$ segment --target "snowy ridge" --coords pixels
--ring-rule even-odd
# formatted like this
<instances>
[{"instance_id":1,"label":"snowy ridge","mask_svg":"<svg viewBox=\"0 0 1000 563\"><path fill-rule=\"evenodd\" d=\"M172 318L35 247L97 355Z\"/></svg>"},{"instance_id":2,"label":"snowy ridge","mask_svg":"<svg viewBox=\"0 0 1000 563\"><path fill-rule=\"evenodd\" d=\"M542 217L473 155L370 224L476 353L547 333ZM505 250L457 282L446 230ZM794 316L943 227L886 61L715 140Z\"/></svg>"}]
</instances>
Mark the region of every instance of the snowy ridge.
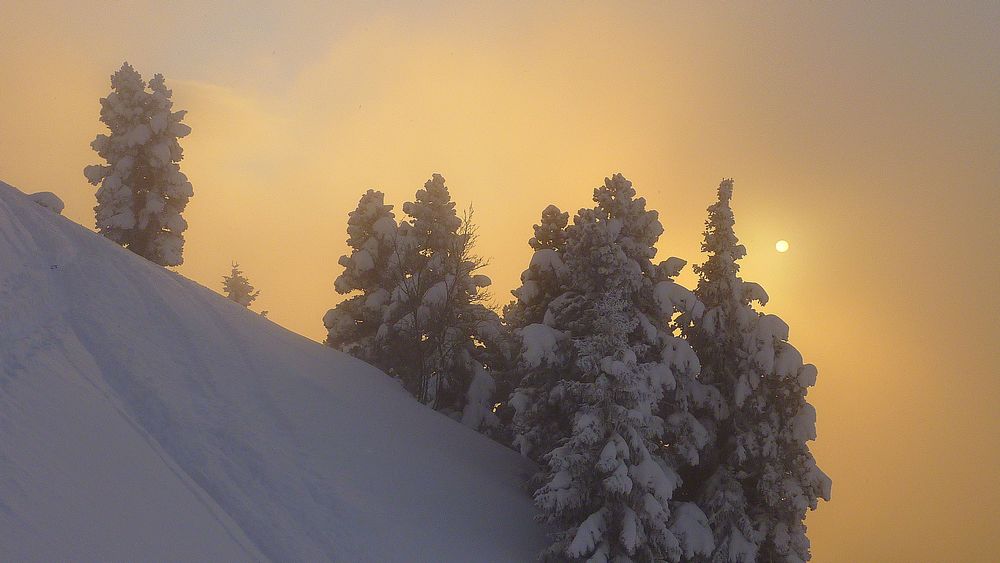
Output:
<instances>
[{"instance_id":1,"label":"snowy ridge","mask_svg":"<svg viewBox=\"0 0 1000 563\"><path fill-rule=\"evenodd\" d=\"M521 482L535 469L519 456L417 403L393 381L370 366L286 330L211 291L147 261L31 201L18 191L0 182L0 560L193 560L498 561L531 560L546 543Z\"/></svg>"}]
</instances>

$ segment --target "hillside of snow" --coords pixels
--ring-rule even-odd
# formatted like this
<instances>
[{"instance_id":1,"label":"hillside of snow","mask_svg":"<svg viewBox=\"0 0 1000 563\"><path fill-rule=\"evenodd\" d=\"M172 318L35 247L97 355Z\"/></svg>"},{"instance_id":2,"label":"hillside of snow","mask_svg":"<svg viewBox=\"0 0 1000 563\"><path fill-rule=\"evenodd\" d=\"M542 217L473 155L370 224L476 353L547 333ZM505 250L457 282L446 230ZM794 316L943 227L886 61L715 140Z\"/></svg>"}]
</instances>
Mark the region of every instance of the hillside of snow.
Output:
<instances>
[{"instance_id":1,"label":"hillside of snow","mask_svg":"<svg viewBox=\"0 0 1000 563\"><path fill-rule=\"evenodd\" d=\"M286 330L186 278L148 262L42 206L0 182L0 561L29 560L521 561L532 560L545 543L542 528L533 522L535 511L521 484L533 467L519 456L416 402L378 370Z\"/></svg>"}]
</instances>

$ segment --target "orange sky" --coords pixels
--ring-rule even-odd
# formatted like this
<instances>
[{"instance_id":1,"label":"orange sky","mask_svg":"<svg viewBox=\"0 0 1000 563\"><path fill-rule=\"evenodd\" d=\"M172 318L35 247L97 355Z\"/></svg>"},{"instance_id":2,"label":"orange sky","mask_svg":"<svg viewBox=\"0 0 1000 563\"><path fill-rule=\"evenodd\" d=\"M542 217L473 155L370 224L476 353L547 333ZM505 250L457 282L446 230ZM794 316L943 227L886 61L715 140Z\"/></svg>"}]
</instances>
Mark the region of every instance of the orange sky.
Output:
<instances>
[{"instance_id":1,"label":"orange sky","mask_svg":"<svg viewBox=\"0 0 1000 563\"><path fill-rule=\"evenodd\" d=\"M607 174L622 171L663 219L662 259L673 254L696 262L704 213L722 176L736 178L737 231L749 250L743 277L763 284L773 298L767 309L790 322L792 341L821 372L810 398L818 410L817 460L834 481L833 499L808 519L816 562L990 561L1000 552L1000 409L1000 295L1000 61L1000 4L944 4L934 7L906 3L819 5L741 4L704 8L695 3L525 4L343 3L323 8L260 3L140 2L4 2L0 10L0 178L26 191L53 190L67 202L66 216L91 227L94 197L81 169L97 160L88 143L101 131L98 99L108 93L108 77L126 59L148 78L161 71L194 132L181 142L187 155L181 166L194 185L183 274L217 290L233 259L262 291L258 304L275 321L314 339L323 338L322 314L339 299L331 288L346 235L346 216L366 188L381 188L398 208L434 171L444 174L460 207L474 204L498 304L506 301L529 257L531 225L548 202L575 212ZM791 241L791 251L779 256L772 245L780 237Z\"/></svg>"}]
</instances>

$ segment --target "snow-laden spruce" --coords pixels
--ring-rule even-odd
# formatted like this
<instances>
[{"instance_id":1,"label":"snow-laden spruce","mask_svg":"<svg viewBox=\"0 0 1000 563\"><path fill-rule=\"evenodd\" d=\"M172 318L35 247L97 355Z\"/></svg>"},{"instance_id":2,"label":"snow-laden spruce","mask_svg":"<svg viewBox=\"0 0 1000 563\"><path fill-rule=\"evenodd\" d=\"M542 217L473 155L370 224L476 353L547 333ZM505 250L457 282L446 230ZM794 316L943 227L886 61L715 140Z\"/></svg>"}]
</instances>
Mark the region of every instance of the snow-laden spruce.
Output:
<instances>
[{"instance_id":1,"label":"snow-laden spruce","mask_svg":"<svg viewBox=\"0 0 1000 563\"><path fill-rule=\"evenodd\" d=\"M391 205L384 204L384 193L369 189L361 198L356 209L349 214L347 243L351 250L351 254L342 256L338 261L345 271L335 279L334 287L339 294L352 295L328 311L323 320L328 331L327 344L370 363L378 364L374 339L381 325L393 290L401 278L396 242L397 226Z\"/></svg>"},{"instance_id":2,"label":"snow-laden spruce","mask_svg":"<svg viewBox=\"0 0 1000 563\"><path fill-rule=\"evenodd\" d=\"M830 479L818 469L806 443L815 438L815 412L805 399L806 389L815 382L816 367L803 364L801 356L788 341L788 326L776 316L758 313L751 303L766 304L768 296L758 284L743 281L739 276L739 260L747 254L734 232L734 215L730 204L733 192L732 180L724 180L719 186L718 201L709 207L702 249L708 256L704 264L694 267L700 278L695 293L707 310L682 328L702 362L700 381L716 389L723 402L716 408L702 409L702 413L713 420L708 425L710 443L696 472L689 480L689 489L708 517L715 537L715 549L710 560L717 563L765 561L799 562L810 559L809 544L803 522L806 510L816 508L818 498L830 499Z\"/></svg>"},{"instance_id":3,"label":"snow-laden spruce","mask_svg":"<svg viewBox=\"0 0 1000 563\"><path fill-rule=\"evenodd\" d=\"M250 283L248 279L239 267L239 263L233 262L230 275L223 277L223 289L227 298L245 307L248 307L259 297L260 291L255 289Z\"/></svg>"},{"instance_id":4,"label":"snow-laden spruce","mask_svg":"<svg viewBox=\"0 0 1000 563\"><path fill-rule=\"evenodd\" d=\"M507 309L516 310L522 344L517 364L523 371L522 382L512 398L520 448L545 463L535 498L545 520L558 530L546 555L557 560L623 561L630 560L686 560L712 551L712 540L705 516L696 505L671 500L681 483L677 456L664 456L664 414L683 418L692 401L677 401L677 392L696 387L697 359L684 342L671 335L670 319L679 304L688 315L701 313L696 301L677 289L659 301L656 297L661 281L676 285L664 275L679 264L675 259L654 267L655 244L663 230L655 211L646 211L644 198L637 198L631 183L618 173L594 191L595 208L580 210L568 228L556 209L547 210L533 240L536 251L521 288L515 291L520 303ZM547 232L555 244L543 243L537 232ZM702 439L677 436L686 443L700 444ZM679 412L665 412L669 405Z\"/></svg>"},{"instance_id":5,"label":"snow-laden spruce","mask_svg":"<svg viewBox=\"0 0 1000 563\"><path fill-rule=\"evenodd\" d=\"M517 298L504 308L504 320L507 328L523 346L509 379L515 387L505 411L512 411L512 443L521 453L537 462L568 434L571 413L561 410L564 404L560 385L561 375L567 371L571 355L571 345L562 332L543 323L550 303L562 293L566 274L563 259L566 247L566 231L569 215L552 204L543 210L539 224L534 225L534 236L528 242L534 252L527 268L521 275L522 285L511 293Z\"/></svg>"},{"instance_id":6,"label":"snow-laden spruce","mask_svg":"<svg viewBox=\"0 0 1000 563\"><path fill-rule=\"evenodd\" d=\"M479 273L485 262L474 254L475 230L470 221L459 217L443 177L436 173L403 209L408 217L397 225L380 192L367 193L349 220L351 255L340 258L345 270L336 283L337 292L355 295L328 312L323 321L329 332L327 343L370 362L398 378L406 389L420 401L475 428L493 428L498 423L493 409L496 384L489 370L497 364L496 350L501 348L502 329L498 315L484 304L490 279Z\"/></svg>"},{"instance_id":7,"label":"snow-laden spruce","mask_svg":"<svg viewBox=\"0 0 1000 563\"><path fill-rule=\"evenodd\" d=\"M519 329L535 323L541 323L549 303L562 292L559 286L559 279L563 265L562 257L566 247L566 230L569 214L550 204L543 210L539 224L533 225L534 235L528 242L534 252L528 267L521 275L522 286L512 292L516 299L505 307L504 318L507 324L514 329Z\"/></svg>"},{"instance_id":8,"label":"snow-laden spruce","mask_svg":"<svg viewBox=\"0 0 1000 563\"><path fill-rule=\"evenodd\" d=\"M184 157L178 139L190 134L191 128L182 122L186 111L172 111L171 91L166 88L163 76L157 73L147 86L138 72L127 62L111 78L112 92L101 103L100 121L110 129L110 134L99 134L90 145L107 164L87 166L83 172L90 183L97 186L96 227L101 234L155 263L166 266L176 266L182 264L183 236L187 224L181 215L193 193L192 186L177 164Z\"/></svg>"}]
</instances>

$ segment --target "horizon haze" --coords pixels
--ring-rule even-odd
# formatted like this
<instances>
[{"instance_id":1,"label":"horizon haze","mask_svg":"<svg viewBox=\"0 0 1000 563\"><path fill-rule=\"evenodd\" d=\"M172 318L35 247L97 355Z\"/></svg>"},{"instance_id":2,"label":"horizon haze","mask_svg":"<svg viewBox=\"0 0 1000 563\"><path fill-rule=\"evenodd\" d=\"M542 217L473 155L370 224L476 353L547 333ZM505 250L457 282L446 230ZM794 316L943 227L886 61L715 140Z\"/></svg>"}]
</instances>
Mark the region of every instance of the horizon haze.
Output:
<instances>
[{"instance_id":1,"label":"horizon haze","mask_svg":"<svg viewBox=\"0 0 1000 563\"><path fill-rule=\"evenodd\" d=\"M27 192L54 191L66 204L64 215L92 230L95 188L84 178L83 167L101 162L89 143L106 128L99 122L99 100L110 92L109 76L127 60L148 80L160 72L193 133L180 141L194 194L186 210L184 264L173 270L217 292L235 260L261 295L252 308L290 330L321 342L324 313L343 298L332 288L346 244L347 215L369 187L383 191L399 220L403 206L434 172L444 175L459 209L472 206L496 306L507 304L532 253L527 241L543 208L552 203L573 216L607 175L623 172L664 224L657 261L674 255L689 262L679 282L693 288L706 213L721 178L735 178L736 233L748 250L740 276L761 284L772 298L764 310L788 321L791 341L820 372L808 398L817 410L818 439L810 445L819 465L834 481L832 500L807 517L814 562L990 562L1000 550L1000 486L1000 409L1000 291L1000 3L884 3L700 5L696 3L395 3L204 3L186 2L6 2L0 10L0 180Z\"/></svg>"}]
</instances>

